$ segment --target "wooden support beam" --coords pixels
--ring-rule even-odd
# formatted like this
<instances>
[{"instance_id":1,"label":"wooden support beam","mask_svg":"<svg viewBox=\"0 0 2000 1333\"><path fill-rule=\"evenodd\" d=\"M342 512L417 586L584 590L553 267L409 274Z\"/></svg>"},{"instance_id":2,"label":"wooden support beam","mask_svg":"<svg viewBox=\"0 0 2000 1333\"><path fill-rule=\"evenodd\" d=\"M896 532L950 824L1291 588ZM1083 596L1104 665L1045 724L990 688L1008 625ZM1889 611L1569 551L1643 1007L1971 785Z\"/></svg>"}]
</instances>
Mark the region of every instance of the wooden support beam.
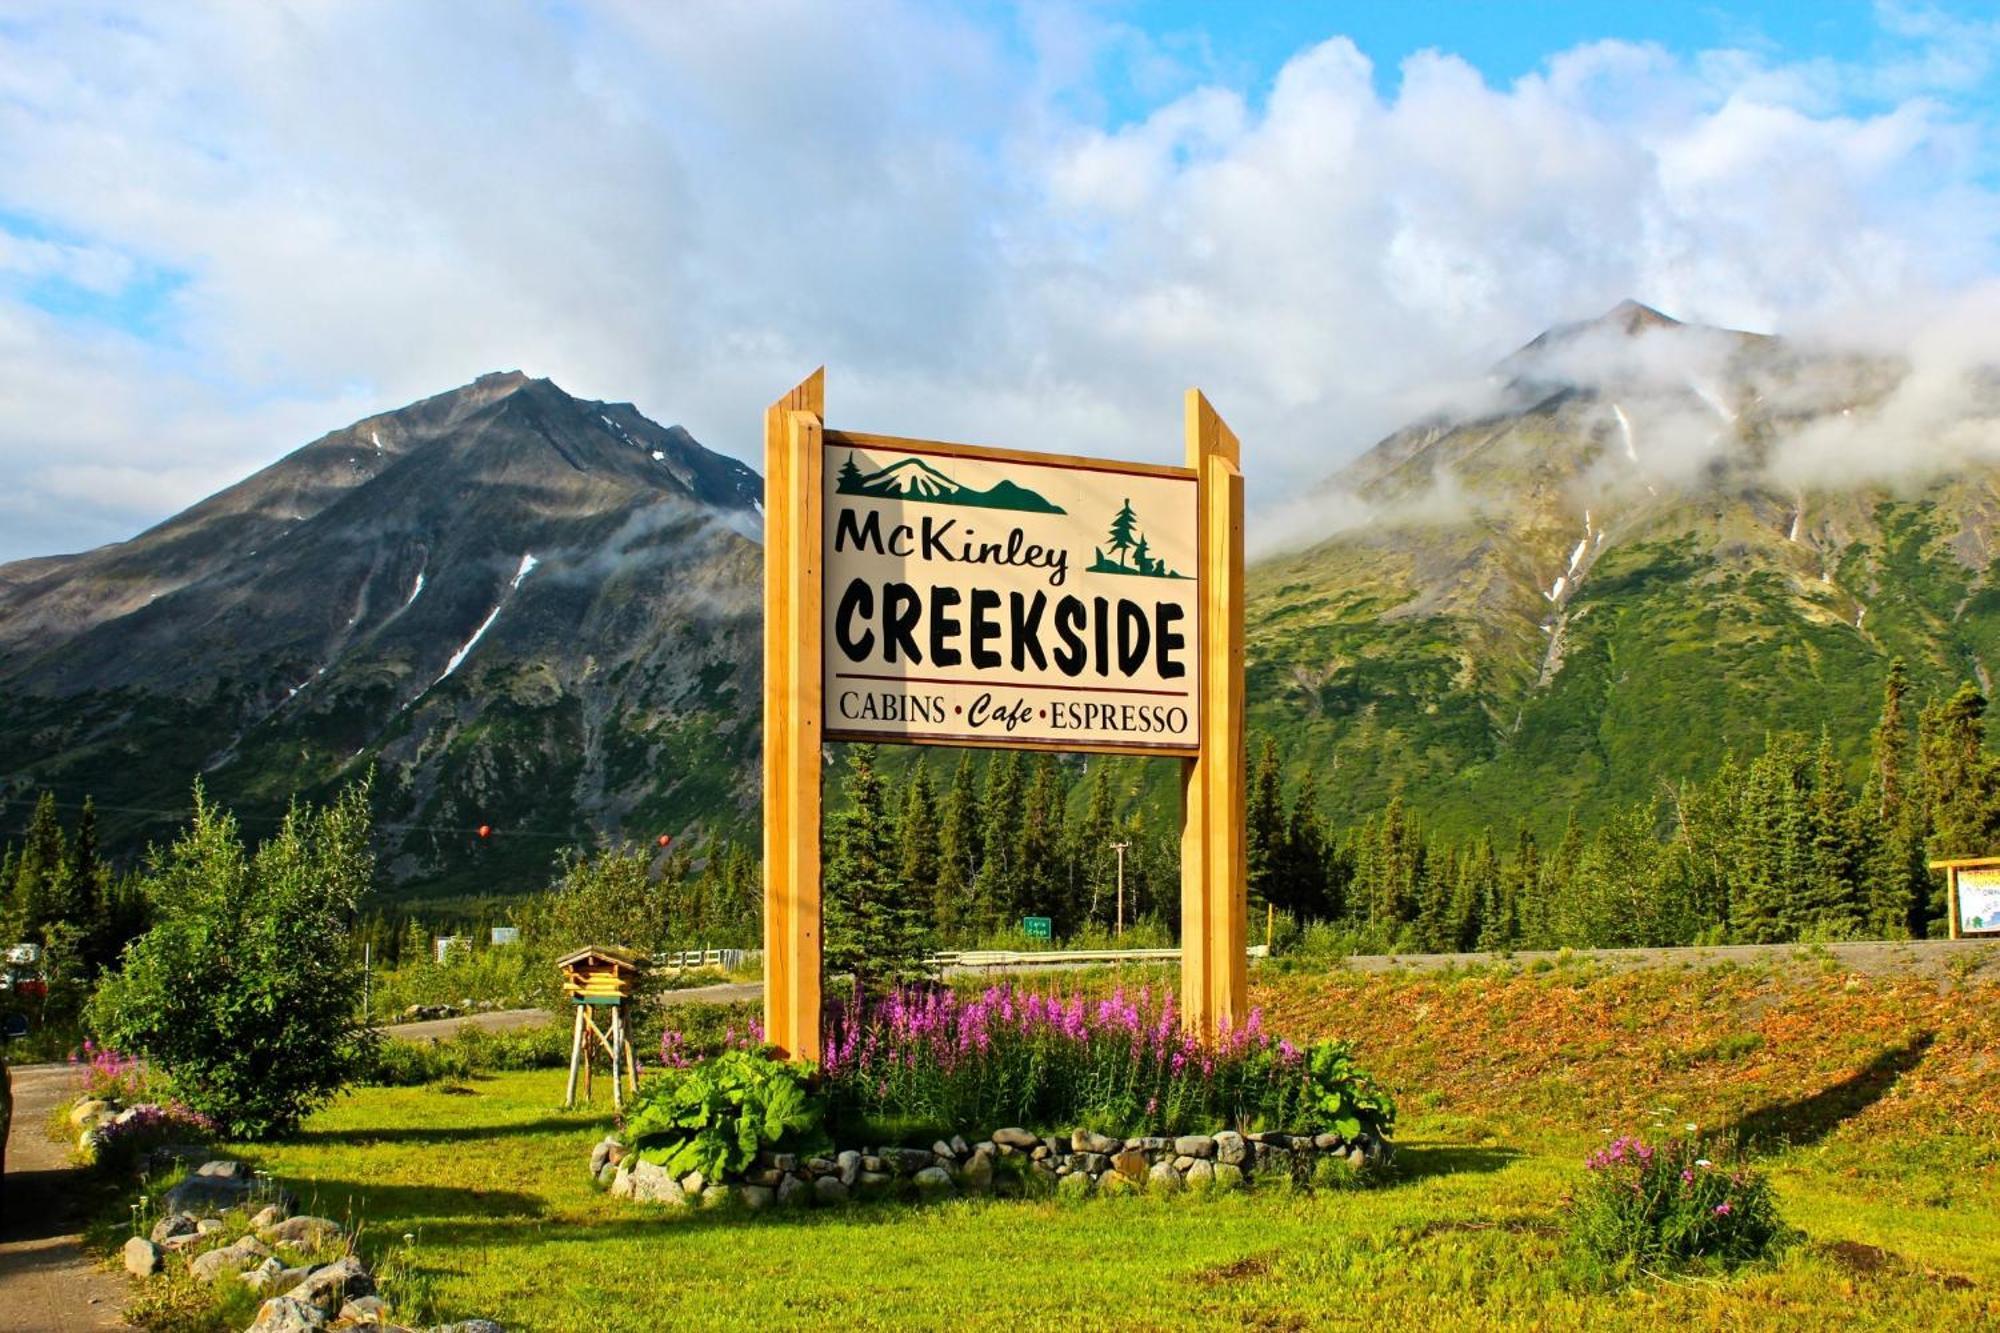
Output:
<instances>
[{"instance_id":1,"label":"wooden support beam","mask_svg":"<svg viewBox=\"0 0 2000 1333\"><path fill-rule=\"evenodd\" d=\"M1244 570L1243 488L1239 441L1199 390L1189 389L1184 403L1187 464L1197 472L1197 552L1201 580L1200 651L1200 757L1183 761L1182 908L1182 1009L1186 1029L1206 1039L1244 1022L1247 1012L1247 936L1246 745L1243 684L1244 632L1242 593Z\"/></svg>"},{"instance_id":2,"label":"wooden support beam","mask_svg":"<svg viewBox=\"0 0 2000 1333\"><path fill-rule=\"evenodd\" d=\"M765 1027L767 1040L793 1059L818 1060L821 1016L821 535L824 408L824 367L767 408L765 420L765 568L764 717Z\"/></svg>"}]
</instances>

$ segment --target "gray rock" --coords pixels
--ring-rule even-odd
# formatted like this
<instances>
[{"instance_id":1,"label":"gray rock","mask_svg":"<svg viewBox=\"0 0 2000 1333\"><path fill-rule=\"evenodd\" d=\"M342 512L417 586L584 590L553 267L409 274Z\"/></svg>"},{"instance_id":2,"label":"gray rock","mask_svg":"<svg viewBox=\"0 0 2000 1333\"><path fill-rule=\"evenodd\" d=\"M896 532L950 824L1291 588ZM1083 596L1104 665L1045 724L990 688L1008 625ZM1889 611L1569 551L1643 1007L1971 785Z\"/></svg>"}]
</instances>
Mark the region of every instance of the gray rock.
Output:
<instances>
[{"instance_id":1,"label":"gray rock","mask_svg":"<svg viewBox=\"0 0 2000 1333\"><path fill-rule=\"evenodd\" d=\"M838 1166L833 1159L822 1157L814 1157L807 1160L806 1169L815 1177L837 1174Z\"/></svg>"},{"instance_id":2,"label":"gray rock","mask_svg":"<svg viewBox=\"0 0 2000 1333\"><path fill-rule=\"evenodd\" d=\"M1071 1146L1073 1151L1106 1157L1121 1150L1125 1146L1123 1140L1100 1134L1079 1127L1071 1134Z\"/></svg>"},{"instance_id":3,"label":"gray rock","mask_svg":"<svg viewBox=\"0 0 2000 1333\"><path fill-rule=\"evenodd\" d=\"M172 1235L158 1242L161 1249L171 1253L194 1253L207 1246L213 1238L213 1233L196 1230Z\"/></svg>"},{"instance_id":4,"label":"gray rock","mask_svg":"<svg viewBox=\"0 0 2000 1333\"><path fill-rule=\"evenodd\" d=\"M1347 1152L1346 1158L1348 1165L1357 1172L1365 1170L1369 1164L1369 1159L1365 1149L1357 1144Z\"/></svg>"},{"instance_id":5,"label":"gray rock","mask_svg":"<svg viewBox=\"0 0 2000 1333\"><path fill-rule=\"evenodd\" d=\"M1116 1172L1136 1182L1145 1177L1150 1165L1143 1151L1129 1147L1111 1158L1110 1164Z\"/></svg>"},{"instance_id":6,"label":"gray rock","mask_svg":"<svg viewBox=\"0 0 2000 1333\"><path fill-rule=\"evenodd\" d=\"M772 1167L751 1169L744 1177L746 1183L767 1188L775 1188L784 1178L786 1173Z\"/></svg>"},{"instance_id":7,"label":"gray rock","mask_svg":"<svg viewBox=\"0 0 2000 1333\"><path fill-rule=\"evenodd\" d=\"M312 1271L306 1279L283 1295L316 1307L330 1318L352 1297L374 1294L374 1282L359 1260L350 1255Z\"/></svg>"},{"instance_id":8,"label":"gray rock","mask_svg":"<svg viewBox=\"0 0 2000 1333\"><path fill-rule=\"evenodd\" d=\"M341 1321L380 1324L384 1321L388 1306L376 1295L366 1295L349 1300L341 1308L336 1318Z\"/></svg>"},{"instance_id":9,"label":"gray rock","mask_svg":"<svg viewBox=\"0 0 2000 1333\"><path fill-rule=\"evenodd\" d=\"M1191 1156L1177 1156L1170 1159L1175 1170L1184 1174L1198 1159Z\"/></svg>"},{"instance_id":10,"label":"gray rock","mask_svg":"<svg viewBox=\"0 0 2000 1333\"><path fill-rule=\"evenodd\" d=\"M636 1159L629 1174L629 1197L638 1202L684 1205L686 1201L685 1193L679 1182L661 1165Z\"/></svg>"},{"instance_id":11,"label":"gray rock","mask_svg":"<svg viewBox=\"0 0 2000 1333\"><path fill-rule=\"evenodd\" d=\"M775 1193L773 1189L759 1185L745 1184L737 1187L735 1193L738 1200L744 1207L753 1210L762 1210L771 1206L775 1200Z\"/></svg>"},{"instance_id":12,"label":"gray rock","mask_svg":"<svg viewBox=\"0 0 2000 1333\"><path fill-rule=\"evenodd\" d=\"M284 1203L274 1202L261 1208L251 1219L250 1224L253 1230L261 1231L285 1220L289 1214L289 1210Z\"/></svg>"},{"instance_id":13,"label":"gray rock","mask_svg":"<svg viewBox=\"0 0 2000 1333\"><path fill-rule=\"evenodd\" d=\"M1163 1161L1153 1165L1148 1174L1147 1185L1150 1190L1160 1193L1170 1194L1179 1192L1183 1187L1183 1181L1179 1172L1168 1162Z\"/></svg>"},{"instance_id":14,"label":"gray rock","mask_svg":"<svg viewBox=\"0 0 2000 1333\"><path fill-rule=\"evenodd\" d=\"M1078 1170L1094 1175L1100 1174L1110 1166L1110 1157L1101 1152L1087 1151L1073 1154L1070 1159L1071 1164Z\"/></svg>"},{"instance_id":15,"label":"gray rock","mask_svg":"<svg viewBox=\"0 0 2000 1333\"><path fill-rule=\"evenodd\" d=\"M1216 1152L1216 1142L1213 1137L1205 1135L1189 1135L1176 1138L1172 1145L1177 1155L1185 1157L1201 1159L1212 1158Z\"/></svg>"},{"instance_id":16,"label":"gray rock","mask_svg":"<svg viewBox=\"0 0 2000 1333\"><path fill-rule=\"evenodd\" d=\"M1223 1131L1213 1136L1216 1151L1215 1155L1218 1162L1240 1167L1247 1160L1250 1153L1250 1146L1242 1134L1233 1131Z\"/></svg>"},{"instance_id":17,"label":"gray rock","mask_svg":"<svg viewBox=\"0 0 2000 1333\"><path fill-rule=\"evenodd\" d=\"M1155 1136L1147 1136L1140 1141L1144 1150L1153 1153L1166 1152L1172 1148L1173 1142L1170 1138Z\"/></svg>"},{"instance_id":18,"label":"gray rock","mask_svg":"<svg viewBox=\"0 0 2000 1333\"><path fill-rule=\"evenodd\" d=\"M684 1176L680 1178L679 1184L685 1193L691 1195L700 1195L707 1186L708 1182L702 1172L698 1169L691 1171Z\"/></svg>"},{"instance_id":19,"label":"gray rock","mask_svg":"<svg viewBox=\"0 0 2000 1333\"><path fill-rule=\"evenodd\" d=\"M253 1179L254 1174L248 1163L231 1159L213 1159L200 1165L194 1173L199 1178L229 1180L249 1184Z\"/></svg>"},{"instance_id":20,"label":"gray rock","mask_svg":"<svg viewBox=\"0 0 2000 1333\"><path fill-rule=\"evenodd\" d=\"M935 1199L949 1196L955 1191L950 1173L941 1167L933 1165L916 1172L912 1180L920 1195L927 1199Z\"/></svg>"},{"instance_id":21,"label":"gray rock","mask_svg":"<svg viewBox=\"0 0 2000 1333\"><path fill-rule=\"evenodd\" d=\"M1313 1138L1312 1145L1316 1150L1327 1151L1343 1147L1345 1141L1339 1134L1331 1133L1322 1133Z\"/></svg>"},{"instance_id":22,"label":"gray rock","mask_svg":"<svg viewBox=\"0 0 2000 1333\"><path fill-rule=\"evenodd\" d=\"M324 1249L340 1240L340 1224L323 1217L286 1217L282 1223L274 1223L258 1232L258 1238L268 1245L287 1245L293 1249Z\"/></svg>"},{"instance_id":23,"label":"gray rock","mask_svg":"<svg viewBox=\"0 0 2000 1333\"><path fill-rule=\"evenodd\" d=\"M1093 1191L1094 1183L1090 1175L1079 1171L1064 1176L1058 1183L1057 1190L1059 1196L1068 1199L1079 1199L1088 1197Z\"/></svg>"},{"instance_id":24,"label":"gray rock","mask_svg":"<svg viewBox=\"0 0 2000 1333\"><path fill-rule=\"evenodd\" d=\"M895 1178L882 1172L863 1171L858 1175L856 1188L863 1192L879 1192L887 1188Z\"/></svg>"},{"instance_id":25,"label":"gray rock","mask_svg":"<svg viewBox=\"0 0 2000 1333\"><path fill-rule=\"evenodd\" d=\"M775 1201L781 1207L791 1206L802 1207L808 1204L812 1196L812 1190L803 1177L797 1174L786 1174L776 1188Z\"/></svg>"},{"instance_id":26,"label":"gray rock","mask_svg":"<svg viewBox=\"0 0 2000 1333\"><path fill-rule=\"evenodd\" d=\"M103 1099L87 1098L75 1104L68 1117L73 1128L83 1129L94 1126L98 1118L110 1109L109 1103Z\"/></svg>"},{"instance_id":27,"label":"gray rock","mask_svg":"<svg viewBox=\"0 0 2000 1333\"><path fill-rule=\"evenodd\" d=\"M939 1140L932 1145L931 1152L934 1157L939 1159L952 1160L958 1155L951 1144Z\"/></svg>"},{"instance_id":28,"label":"gray rock","mask_svg":"<svg viewBox=\"0 0 2000 1333\"><path fill-rule=\"evenodd\" d=\"M855 1185L861 1170L861 1158L859 1153L850 1150L838 1153L836 1159L840 1179L842 1184L851 1190Z\"/></svg>"},{"instance_id":29,"label":"gray rock","mask_svg":"<svg viewBox=\"0 0 2000 1333\"><path fill-rule=\"evenodd\" d=\"M635 1163L625 1163L615 1169L609 1188L611 1197L629 1199L633 1191L632 1167Z\"/></svg>"},{"instance_id":30,"label":"gray rock","mask_svg":"<svg viewBox=\"0 0 2000 1333\"><path fill-rule=\"evenodd\" d=\"M505 1329L497 1322L481 1318L463 1321L447 1325L438 1325L424 1331L424 1333L505 1333Z\"/></svg>"},{"instance_id":31,"label":"gray rock","mask_svg":"<svg viewBox=\"0 0 2000 1333\"><path fill-rule=\"evenodd\" d=\"M169 1190L162 1200L162 1209L168 1212L184 1212L198 1216L219 1214L248 1201L253 1183L247 1178L217 1175L205 1176L196 1173L184 1179Z\"/></svg>"},{"instance_id":32,"label":"gray rock","mask_svg":"<svg viewBox=\"0 0 2000 1333\"><path fill-rule=\"evenodd\" d=\"M126 1241L121 1253L124 1266L127 1272L136 1277L143 1278L149 1277L161 1271L163 1264L163 1253L159 1247L146 1238L135 1236Z\"/></svg>"},{"instance_id":33,"label":"gray rock","mask_svg":"<svg viewBox=\"0 0 2000 1333\"><path fill-rule=\"evenodd\" d=\"M1215 1186L1217 1166L1208 1160L1197 1158L1185 1170L1185 1181L1190 1190L1205 1192Z\"/></svg>"},{"instance_id":34,"label":"gray rock","mask_svg":"<svg viewBox=\"0 0 2000 1333\"><path fill-rule=\"evenodd\" d=\"M788 1153L769 1154L769 1165L778 1171L787 1173L798 1170L800 1160L796 1154Z\"/></svg>"},{"instance_id":35,"label":"gray rock","mask_svg":"<svg viewBox=\"0 0 2000 1333\"><path fill-rule=\"evenodd\" d=\"M307 1275L307 1269L288 1270L283 1262L272 1256L238 1276L252 1292L260 1294L268 1290L288 1289ZM287 1279L288 1272L292 1275Z\"/></svg>"},{"instance_id":36,"label":"gray rock","mask_svg":"<svg viewBox=\"0 0 2000 1333\"><path fill-rule=\"evenodd\" d=\"M1052 1155L1052 1150L1045 1144L1038 1144L1031 1152L1032 1161L1041 1162L1049 1160Z\"/></svg>"},{"instance_id":37,"label":"gray rock","mask_svg":"<svg viewBox=\"0 0 2000 1333\"><path fill-rule=\"evenodd\" d=\"M190 1271L198 1278L212 1282L226 1275L235 1275L273 1258L270 1248L253 1235L243 1235L229 1245L201 1255L190 1263Z\"/></svg>"},{"instance_id":38,"label":"gray rock","mask_svg":"<svg viewBox=\"0 0 2000 1333\"><path fill-rule=\"evenodd\" d=\"M995 1156L992 1152L974 1150L961 1169L961 1178L967 1191L974 1194L984 1194L990 1191L993 1185ZM989 1146L982 1144L982 1148Z\"/></svg>"},{"instance_id":39,"label":"gray rock","mask_svg":"<svg viewBox=\"0 0 2000 1333\"><path fill-rule=\"evenodd\" d=\"M848 1187L835 1175L827 1175L815 1178L812 1188L816 1200L822 1205L835 1205L847 1202L849 1195Z\"/></svg>"},{"instance_id":40,"label":"gray rock","mask_svg":"<svg viewBox=\"0 0 2000 1333\"><path fill-rule=\"evenodd\" d=\"M1106 1172L1097 1182L1097 1190L1099 1194L1108 1197L1138 1193L1139 1185L1131 1178L1115 1170Z\"/></svg>"},{"instance_id":41,"label":"gray rock","mask_svg":"<svg viewBox=\"0 0 2000 1333\"><path fill-rule=\"evenodd\" d=\"M1243 1169L1235 1164L1218 1162L1213 1168L1213 1182L1216 1189L1223 1190L1241 1188L1244 1177Z\"/></svg>"},{"instance_id":42,"label":"gray rock","mask_svg":"<svg viewBox=\"0 0 2000 1333\"><path fill-rule=\"evenodd\" d=\"M598 1176L609 1160L612 1147L619 1143L614 1137L607 1137L593 1146L590 1158L589 1172L594 1177Z\"/></svg>"},{"instance_id":43,"label":"gray rock","mask_svg":"<svg viewBox=\"0 0 2000 1333\"><path fill-rule=\"evenodd\" d=\"M244 1333L315 1333L327 1325L327 1316L313 1304L286 1296L280 1296L265 1301L259 1310L256 1320Z\"/></svg>"},{"instance_id":44,"label":"gray rock","mask_svg":"<svg viewBox=\"0 0 2000 1333\"><path fill-rule=\"evenodd\" d=\"M1030 1150L1039 1145L1041 1141L1038 1137L1021 1128L1009 1127L995 1131L991 1137L994 1144L1021 1150Z\"/></svg>"},{"instance_id":45,"label":"gray rock","mask_svg":"<svg viewBox=\"0 0 2000 1333\"><path fill-rule=\"evenodd\" d=\"M196 1219L187 1213L170 1213L158 1219L151 1230L150 1236L152 1241L157 1244L175 1236L197 1234Z\"/></svg>"},{"instance_id":46,"label":"gray rock","mask_svg":"<svg viewBox=\"0 0 2000 1333\"><path fill-rule=\"evenodd\" d=\"M616 1180L618 1168L607 1161L597 1174L595 1178L597 1184L608 1189Z\"/></svg>"},{"instance_id":47,"label":"gray rock","mask_svg":"<svg viewBox=\"0 0 2000 1333\"><path fill-rule=\"evenodd\" d=\"M954 1135L949 1144L955 1157L966 1158L972 1150L963 1137Z\"/></svg>"},{"instance_id":48,"label":"gray rock","mask_svg":"<svg viewBox=\"0 0 2000 1333\"><path fill-rule=\"evenodd\" d=\"M225 1229L225 1223L219 1218L202 1218L197 1220L196 1227L197 1234L205 1236L219 1233Z\"/></svg>"}]
</instances>

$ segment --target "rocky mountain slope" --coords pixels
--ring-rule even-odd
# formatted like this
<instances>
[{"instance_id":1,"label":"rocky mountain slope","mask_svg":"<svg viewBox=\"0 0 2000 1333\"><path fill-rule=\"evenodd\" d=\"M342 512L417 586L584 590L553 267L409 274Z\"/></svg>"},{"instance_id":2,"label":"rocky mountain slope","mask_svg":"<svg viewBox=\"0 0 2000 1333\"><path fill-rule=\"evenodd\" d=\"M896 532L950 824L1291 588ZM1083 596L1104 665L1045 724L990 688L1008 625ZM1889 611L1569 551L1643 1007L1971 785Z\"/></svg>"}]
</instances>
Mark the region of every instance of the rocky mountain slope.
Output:
<instances>
[{"instance_id":1,"label":"rocky mountain slope","mask_svg":"<svg viewBox=\"0 0 2000 1333\"><path fill-rule=\"evenodd\" d=\"M1770 729L1827 730L1858 769L1889 658L1907 657L1921 693L2000 669L2000 469L2000 389L1977 376L1948 390L1898 360L1806 350L1773 338L1688 326L1630 302L1595 321L1551 330L1502 363L1477 398L1382 440L1305 508L1300 547L1252 565L1247 650L1253 728L1279 738L1294 770L1316 772L1336 823L1367 816L1398 791L1445 831L1557 831L1573 812L1588 820L1760 744ZM755 824L760 594L759 478L628 405L578 401L549 382L504 373L335 432L133 540L86 553L0 565L0 787L96 796L114 846L170 830L195 775L253 819L270 820L295 788L312 795L377 764L390 869L430 891L516 892L541 884L551 855L580 841ZM1172 765L1122 760L1121 788L1172 802Z\"/></svg>"},{"instance_id":2,"label":"rocky mountain slope","mask_svg":"<svg viewBox=\"0 0 2000 1333\"><path fill-rule=\"evenodd\" d=\"M377 764L397 877L502 891L539 880L553 851L605 829L647 836L738 815L752 793L758 665L760 482L753 472L625 405L577 400L549 382L514 373L486 375L472 384L334 432L132 540L89 552L0 566L0 780L96 796L113 842L129 843L171 827L195 774L254 818L269 819L295 788L313 794Z\"/></svg>"},{"instance_id":3,"label":"rocky mountain slope","mask_svg":"<svg viewBox=\"0 0 2000 1333\"><path fill-rule=\"evenodd\" d=\"M2000 664L2000 471L1964 444L2000 439L2000 395L1977 379L1954 387L1949 420L1958 449L1916 427L1906 366L1894 360L1809 352L1776 339L1683 325L1629 302L1593 322L1550 331L1499 366L1487 402L1413 426L1384 441L1329 485L1328 510L1365 506L1367 521L1253 568L1247 651L1254 724L1282 738L1290 758L1316 766L1337 817L1361 817L1403 789L1413 806L1460 833L1524 822L1550 835L1574 810L1586 819L1713 767L1730 748L1756 749L1769 729L1828 730L1858 770L1889 658L1906 656L1922 690L1991 677Z\"/></svg>"}]
</instances>

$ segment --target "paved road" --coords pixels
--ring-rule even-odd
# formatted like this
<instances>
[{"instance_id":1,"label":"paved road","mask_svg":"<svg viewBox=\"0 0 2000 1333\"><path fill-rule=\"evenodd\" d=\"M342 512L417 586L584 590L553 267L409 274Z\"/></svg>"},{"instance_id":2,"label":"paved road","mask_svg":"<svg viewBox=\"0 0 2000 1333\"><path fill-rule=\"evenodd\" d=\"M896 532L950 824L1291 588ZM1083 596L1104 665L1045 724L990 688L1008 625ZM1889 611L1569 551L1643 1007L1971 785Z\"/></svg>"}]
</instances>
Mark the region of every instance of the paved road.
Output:
<instances>
[{"instance_id":1,"label":"paved road","mask_svg":"<svg viewBox=\"0 0 2000 1333\"><path fill-rule=\"evenodd\" d=\"M56 1105L74 1095L75 1072L63 1064L17 1066L11 1071L15 1105L6 1149L4 1201L0 1201L0 1330L23 1333L53 1333L126 1327L119 1313L130 1291L123 1276L97 1268L81 1246L74 1187L80 1173L66 1161L66 1147L48 1139L43 1126Z\"/></svg>"},{"instance_id":2,"label":"paved road","mask_svg":"<svg viewBox=\"0 0 2000 1333\"><path fill-rule=\"evenodd\" d=\"M530 1008L491 1011L454 1018L389 1025L381 1029L386 1035L407 1040L447 1038L467 1024L489 1031L501 1032L536 1026L551 1021L554 1016L543 1010ZM663 1004L756 1002L762 999L763 990L761 982L728 983L664 992L658 1001Z\"/></svg>"},{"instance_id":3,"label":"paved road","mask_svg":"<svg viewBox=\"0 0 2000 1333\"><path fill-rule=\"evenodd\" d=\"M1738 945L1686 948L1580 950L1564 953L1537 951L1511 953L1425 954L1350 957L1345 965L1363 972L1425 971L1485 964L1506 963L1527 967L1568 958L1626 970L1660 966L1702 968L1728 964L1755 966L1794 960L1810 964L1825 957L1847 971L1876 975L1901 974L1989 979L2000 978L2000 940L1931 940L1841 943L1824 945Z\"/></svg>"}]
</instances>

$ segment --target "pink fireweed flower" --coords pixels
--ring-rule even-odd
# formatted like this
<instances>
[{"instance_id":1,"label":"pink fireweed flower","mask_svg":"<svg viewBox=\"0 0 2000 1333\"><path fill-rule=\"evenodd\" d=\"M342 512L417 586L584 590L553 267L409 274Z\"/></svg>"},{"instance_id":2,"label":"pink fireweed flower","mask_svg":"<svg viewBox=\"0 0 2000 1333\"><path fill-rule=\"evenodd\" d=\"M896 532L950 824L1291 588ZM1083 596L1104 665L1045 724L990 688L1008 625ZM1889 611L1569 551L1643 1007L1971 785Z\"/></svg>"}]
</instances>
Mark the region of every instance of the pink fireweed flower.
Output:
<instances>
[{"instance_id":1,"label":"pink fireweed flower","mask_svg":"<svg viewBox=\"0 0 2000 1333\"><path fill-rule=\"evenodd\" d=\"M1727 1216L1731 1214L1733 1210L1732 1206L1727 1200L1715 1206L1714 1213L1719 1216Z\"/></svg>"}]
</instances>

